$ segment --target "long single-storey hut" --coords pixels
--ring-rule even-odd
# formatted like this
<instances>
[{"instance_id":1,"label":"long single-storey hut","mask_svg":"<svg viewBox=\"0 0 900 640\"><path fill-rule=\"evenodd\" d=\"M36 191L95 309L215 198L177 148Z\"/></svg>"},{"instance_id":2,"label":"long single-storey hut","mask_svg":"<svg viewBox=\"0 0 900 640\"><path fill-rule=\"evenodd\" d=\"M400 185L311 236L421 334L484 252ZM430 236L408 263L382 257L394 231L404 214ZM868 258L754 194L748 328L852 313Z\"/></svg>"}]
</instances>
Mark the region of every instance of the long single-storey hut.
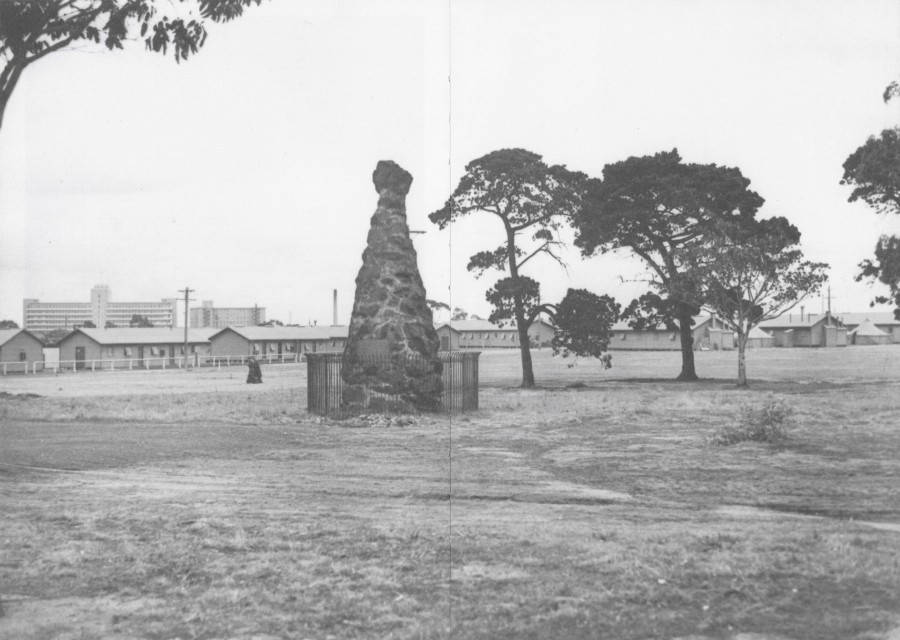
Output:
<instances>
[{"instance_id":1,"label":"long single-storey hut","mask_svg":"<svg viewBox=\"0 0 900 640\"><path fill-rule=\"evenodd\" d=\"M761 322L759 327L774 337L776 347L842 347L847 345L847 330L840 320L827 313L804 315L785 314L774 319Z\"/></svg>"},{"instance_id":2,"label":"long single-storey hut","mask_svg":"<svg viewBox=\"0 0 900 640\"><path fill-rule=\"evenodd\" d=\"M209 354L211 329L188 329L187 354L185 354L184 328L114 328L104 329L83 327L70 332L58 342L60 369L83 370L153 368L164 368L198 364L204 356Z\"/></svg>"},{"instance_id":3,"label":"long single-storey hut","mask_svg":"<svg viewBox=\"0 0 900 640\"><path fill-rule=\"evenodd\" d=\"M24 373L43 370L43 344L36 336L26 329L1 329L0 334L0 374Z\"/></svg>"},{"instance_id":4,"label":"long single-storey hut","mask_svg":"<svg viewBox=\"0 0 900 640\"><path fill-rule=\"evenodd\" d=\"M437 323L435 327L441 342L440 350L510 348L518 348L520 343L517 328L511 323L501 327L486 320L476 319L474 320L454 320L442 323ZM532 323L528 330L529 341L532 346L541 348L550 346L556 331L556 327L542 318Z\"/></svg>"},{"instance_id":5,"label":"long single-storey hut","mask_svg":"<svg viewBox=\"0 0 900 640\"><path fill-rule=\"evenodd\" d=\"M210 352L214 359L224 357L253 355L264 360L297 361L306 353L329 352L342 352L346 344L348 333L348 326L258 326L228 327L216 330L210 337L211 347Z\"/></svg>"},{"instance_id":6,"label":"long single-storey hut","mask_svg":"<svg viewBox=\"0 0 900 640\"><path fill-rule=\"evenodd\" d=\"M619 321L612 326L609 350L639 350L654 351L664 350L681 351L680 332L676 329L669 329L662 325L641 329L633 329L627 321ZM729 350L734 348L734 339L733 332L725 326L718 317L710 314L694 316L692 328L693 346L694 350Z\"/></svg>"},{"instance_id":7,"label":"long single-storey hut","mask_svg":"<svg viewBox=\"0 0 900 640\"><path fill-rule=\"evenodd\" d=\"M900 320L896 319L893 312L871 312L867 313L842 313L836 315L848 330L848 334L854 330L867 320L879 330L890 336L892 343L900 344Z\"/></svg>"}]
</instances>

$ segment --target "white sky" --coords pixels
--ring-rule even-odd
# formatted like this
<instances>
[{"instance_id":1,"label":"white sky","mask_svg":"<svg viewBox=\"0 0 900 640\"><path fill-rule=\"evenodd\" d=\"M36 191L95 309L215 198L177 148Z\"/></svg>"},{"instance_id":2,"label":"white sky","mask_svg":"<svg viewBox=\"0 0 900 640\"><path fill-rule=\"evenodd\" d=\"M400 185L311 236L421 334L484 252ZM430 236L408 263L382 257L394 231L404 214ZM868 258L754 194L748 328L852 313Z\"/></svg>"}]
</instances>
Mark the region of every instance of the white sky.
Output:
<instances>
[{"instance_id":1,"label":"white sky","mask_svg":"<svg viewBox=\"0 0 900 640\"><path fill-rule=\"evenodd\" d=\"M109 284L114 302L174 298L187 285L218 306L265 306L269 319L331 323L333 289L339 289L340 322L349 322L356 276L377 196L370 178L378 159L393 159L415 176L407 204L410 228L428 231L414 238L428 295L487 317L484 291L500 274L476 279L464 269L470 254L501 244L500 223L482 213L441 232L426 219L455 187L467 162L497 148L522 147L597 177L606 163L677 147L685 161L738 166L766 201L761 216L784 215L801 229L806 257L830 263L835 311L865 311L876 289L853 281L859 261L870 256L878 235L900 228L900 220L878 217L862 203L848 204L849 188L839 185L843 160L869 136L900 122L900 104L884 105L880 93L900 72L900 4L895 1L605 1L461 0L390 2L269 0L234 23L210 26L206 47L186 64L135 47L115 54L97 46L53 54L25 70L0 130L0 317L22 321L22 298L87 302L93 284ZM582 260L573 250L567 273L551 262L529 264L528 273L542 282L544 301L558 301L570 285L614 295L624 306L642 287L619 280L641 277L638 262L611 256ZM816 297L805 308L819 312L823 303Z\"/></svg>"}]
</instances>

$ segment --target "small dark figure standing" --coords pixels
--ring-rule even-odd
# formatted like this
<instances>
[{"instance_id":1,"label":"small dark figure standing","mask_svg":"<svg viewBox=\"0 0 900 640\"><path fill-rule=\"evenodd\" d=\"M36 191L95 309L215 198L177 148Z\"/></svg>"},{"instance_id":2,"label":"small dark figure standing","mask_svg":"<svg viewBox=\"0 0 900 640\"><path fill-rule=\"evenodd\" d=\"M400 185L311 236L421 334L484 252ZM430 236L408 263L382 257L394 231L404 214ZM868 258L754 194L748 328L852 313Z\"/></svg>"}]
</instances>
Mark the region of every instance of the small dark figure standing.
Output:
<instances>
[{"instance_id":1,"label":"small dark figure standing","mask_svg":"<svg viewBox=\"0 0 900 640\"><path fill-rule=\"evenodd\" d=\"M247 384L257 384L262 383L262 376L259 363L255 357L252 356L248 358L247 364L249 369L247 380Z\"/></svg>"}]
</instances>

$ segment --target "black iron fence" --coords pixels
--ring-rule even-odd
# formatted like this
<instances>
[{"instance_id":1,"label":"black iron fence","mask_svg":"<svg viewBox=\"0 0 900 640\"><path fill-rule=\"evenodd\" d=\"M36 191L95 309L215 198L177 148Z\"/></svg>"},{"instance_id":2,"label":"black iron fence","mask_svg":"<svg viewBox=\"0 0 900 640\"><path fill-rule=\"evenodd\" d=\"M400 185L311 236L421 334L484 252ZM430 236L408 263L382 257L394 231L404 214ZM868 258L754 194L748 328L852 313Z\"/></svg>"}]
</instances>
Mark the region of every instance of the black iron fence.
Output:
<instances>
[{"instance_id":1,"label":"black iron fence","mask_svg":"<svg viewBox=\"0 0 900 640\"><path fill-rule=\"evenodd\" d=\"M480 352L439 352L437 357L442 366L441 377L443 388L440 400L440 409L445 413L453 414L478 410L478 359ZM313 413L331 416L341 415L343 395L346 385L342 377L343 353L306 353L308 376L308 410ZM380 411L384 407L407 405L401 394L393 395L381 385L363 386L362 408L377 407ZM354 364L375 369L388 362L394 365L407 365L412 369L423 369L424 358L412 356L402 358L398 361L396 356L373 355L358 357Z\"/></svg>"}]
</instances>

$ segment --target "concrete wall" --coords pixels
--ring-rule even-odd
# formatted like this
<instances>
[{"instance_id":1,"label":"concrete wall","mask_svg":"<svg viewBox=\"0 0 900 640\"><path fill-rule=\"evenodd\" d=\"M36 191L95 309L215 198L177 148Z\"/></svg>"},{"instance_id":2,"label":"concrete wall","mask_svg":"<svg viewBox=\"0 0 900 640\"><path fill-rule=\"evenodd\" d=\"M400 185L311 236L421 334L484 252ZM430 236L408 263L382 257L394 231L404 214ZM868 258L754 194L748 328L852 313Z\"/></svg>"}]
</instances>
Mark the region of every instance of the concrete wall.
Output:
<instances>
[{"instance_id":1,"label":"concrete wall","mask_svg":"<svg viewBox=\"0 0 900 640\"><path fill-rule=\"evenodd\" d=\"M5 368L6 373L24 373L31 363L39 362L37 369L42 371L43 361L43 344L28 333L20 332L7 342L0 346L0 362L6 363Z\"/></svg>"}]
</instances>

